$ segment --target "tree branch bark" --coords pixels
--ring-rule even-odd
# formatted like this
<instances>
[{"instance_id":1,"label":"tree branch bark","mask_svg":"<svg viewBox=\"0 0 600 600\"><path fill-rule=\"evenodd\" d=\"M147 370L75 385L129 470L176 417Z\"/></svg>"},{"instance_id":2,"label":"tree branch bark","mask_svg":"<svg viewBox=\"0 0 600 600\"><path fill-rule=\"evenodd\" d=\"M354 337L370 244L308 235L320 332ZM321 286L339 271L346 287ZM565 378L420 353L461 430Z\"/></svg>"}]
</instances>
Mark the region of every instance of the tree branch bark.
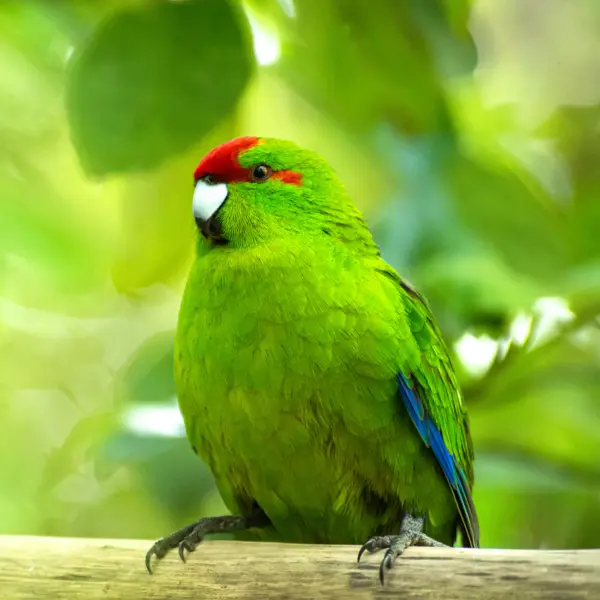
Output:
<instances>
[{"instance_id":1,"label":"tree branch bark","mask_svg":"<svg viewBox=\"0 0 600 600\"><path fill-rule=\"evenodd\" d=\"M152 542L146 541L0 536L0 597L4 600L40 598L62 599L181 599L240 598L262 600L285 599L376 599L381 598L465 600L480 599L490 600L531 599L566 600L584 598L600 598L600 550L543 551L527 550L488 550L411 548L397 562L384 587L380 585L377 571L382 554L364 556L361 567L356 566L357 546L323 546L217 541L203 543L182 565L175 551L154 566L154 575L150 576L144 568L144 555Z\"/></svg>"}]
</instances>

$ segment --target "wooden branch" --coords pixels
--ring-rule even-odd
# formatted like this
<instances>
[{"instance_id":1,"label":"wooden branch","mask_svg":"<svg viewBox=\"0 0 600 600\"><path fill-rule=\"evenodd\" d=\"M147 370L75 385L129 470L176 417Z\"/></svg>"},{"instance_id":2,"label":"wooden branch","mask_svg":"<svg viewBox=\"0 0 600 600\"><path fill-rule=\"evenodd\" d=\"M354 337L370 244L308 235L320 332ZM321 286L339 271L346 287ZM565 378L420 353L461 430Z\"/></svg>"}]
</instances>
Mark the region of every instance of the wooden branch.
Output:
<instances>
[{"instance_id":1,"label":"wooden branch","mask_svg":"<svg viewBox=\"0 0 600 600\"><path fill-rule=\"evenodd\" d=\"M183 565L174 551L155 566L155 573L151 577L144 568L144 554L152 543L148 541L83 539L0 536L0 599L7 600L42 598L56 600L84 598L122 600L241 598L261 600L284 599L352 599L381 598L465 600L545 599L566 600L583 598L600 599L600 550L544 551L518 550L478 550L411 548L396 564L383 588L378 581L378 567L382 554L367 555L360 567L356 567L357 546L316 546L218 541L204 542Z\"/></svg>"}]
</instances>

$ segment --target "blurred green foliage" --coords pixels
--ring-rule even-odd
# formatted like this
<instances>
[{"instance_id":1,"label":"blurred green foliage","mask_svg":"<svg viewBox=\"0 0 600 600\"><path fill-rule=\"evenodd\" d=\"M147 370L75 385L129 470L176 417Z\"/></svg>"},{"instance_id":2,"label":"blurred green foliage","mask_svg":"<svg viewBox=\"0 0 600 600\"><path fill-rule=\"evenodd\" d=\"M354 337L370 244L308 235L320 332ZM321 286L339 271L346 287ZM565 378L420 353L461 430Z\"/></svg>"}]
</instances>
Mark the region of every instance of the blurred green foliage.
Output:
<instances>
[{"instance_id":1,"label":"blurred green foliage","mask_svg":"<svg viewBox=\"0 0 600 600\"><path fill-rule=\"evenodd\" d=\"M289 137L329 158L368 217L386 258L425 292L453 349L470 412L477 453L475 500L480 513L483 545L506 547L597 547L600 534L600 141L600 13L594 0L572 3L526 0L321 0L220 0L154 1L10 0L0 3L0 51L3 88L0 100L0 283L1 336L0 417L0 528L5 533L155 538L199 516L224 510L208 470L190 451L176 409L171 364L173 331L194 234L190 210L193 167L207 149L238 134Z\"/></svg>"}]
</instances>

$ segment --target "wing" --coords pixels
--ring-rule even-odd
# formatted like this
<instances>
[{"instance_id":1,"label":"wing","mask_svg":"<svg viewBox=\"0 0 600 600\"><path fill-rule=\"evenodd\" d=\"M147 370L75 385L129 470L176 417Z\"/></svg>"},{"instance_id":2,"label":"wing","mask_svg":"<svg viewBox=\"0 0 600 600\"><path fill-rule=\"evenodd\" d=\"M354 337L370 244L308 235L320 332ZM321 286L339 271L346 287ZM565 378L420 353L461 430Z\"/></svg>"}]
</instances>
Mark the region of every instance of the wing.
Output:
<instances>
[{"instance_id":1,"label":"wing","mask_svg":"<svg viewBox=\"0 0 600 600\"><path fill-rule=\"evenodd\" d=\"M473 448L468 426L468 422L456 376L445 344L426 301L411 285L401 279L395 271L386 269L385 274L396 279L403 297L406 314L414 337L421 351L421 361L417 364L409 365L397 377L399 394L413 422L425 444L431 449L451 489L461 517L463 536L471 547L479 547L479 524L471 493L473 482Z\"/></svg>"}]
</instances>

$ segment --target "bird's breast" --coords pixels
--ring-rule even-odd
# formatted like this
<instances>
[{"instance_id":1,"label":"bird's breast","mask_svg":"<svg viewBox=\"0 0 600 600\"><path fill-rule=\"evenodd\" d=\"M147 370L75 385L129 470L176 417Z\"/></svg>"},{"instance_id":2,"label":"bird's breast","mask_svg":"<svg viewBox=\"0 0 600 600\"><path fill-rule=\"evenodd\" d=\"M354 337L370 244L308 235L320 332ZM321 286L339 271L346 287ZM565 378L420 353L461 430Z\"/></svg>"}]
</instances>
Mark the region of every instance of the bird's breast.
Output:
<instances>
[{"instance_id":1,"label":"bird's breast","mask_svg":"<svg viewBox=\"0 0 600 600\"><path fill-rule=\"evenodd\" d=\"M382 398L382 406L392 396L399 354L395 324L398 312L377 295L376 285L365 280L364 274L336 263L335 257L294 260L293 256L279 255L275 257L256 257L242 265L198 260L191 272L180 311L176 341L176 377L181 409L186 421L193 420L205 435L223 436L225 430L234 438L250 430L264 437L279 428L291 427L292 421L309 430L343 417L345 428L354 429L367 417L376 427L380 421L389 421L389 409L372 409L373 398Z\"/></svg>"}]
</instances>

